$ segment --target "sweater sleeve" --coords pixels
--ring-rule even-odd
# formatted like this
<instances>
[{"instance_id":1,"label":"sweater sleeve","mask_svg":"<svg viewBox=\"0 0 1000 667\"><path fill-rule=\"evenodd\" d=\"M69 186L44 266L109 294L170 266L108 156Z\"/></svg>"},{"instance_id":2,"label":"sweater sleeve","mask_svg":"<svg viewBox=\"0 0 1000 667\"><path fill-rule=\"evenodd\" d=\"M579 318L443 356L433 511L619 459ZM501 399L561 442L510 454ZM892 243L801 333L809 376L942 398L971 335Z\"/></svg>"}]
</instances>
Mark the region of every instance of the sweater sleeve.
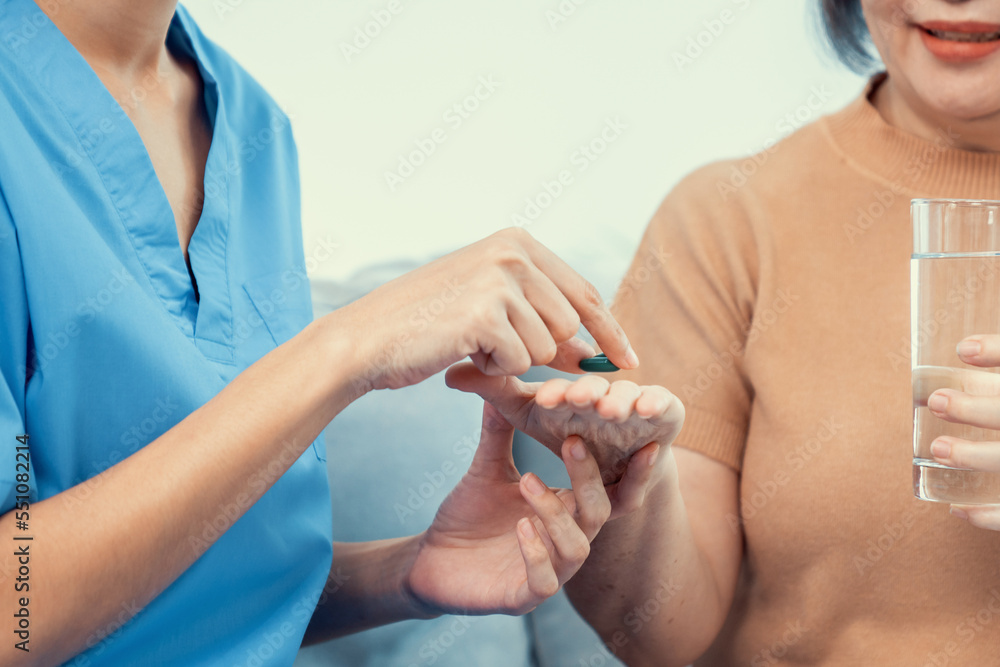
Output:
<instances>
[{"instance_id":1,"label":"sweater sleeve","mask_svg":"<svg viewBox=\"0 0 1000 667\"><path fill-rule=\"evenodd\" d=\"M683 180L664 201L647 228L629 270L618 289L613 306L614 313L626 331L640 359L641 368L621 375L640 384L661 384L683 400L687 419L674 445L698 451L737 470L741 468L754 390L744 370L743 355L751 328L758 281L758 244L746 210L745 196L735 196L728 185L733 163L718 163L701 168Z\"/></svg>"}]
</instances>

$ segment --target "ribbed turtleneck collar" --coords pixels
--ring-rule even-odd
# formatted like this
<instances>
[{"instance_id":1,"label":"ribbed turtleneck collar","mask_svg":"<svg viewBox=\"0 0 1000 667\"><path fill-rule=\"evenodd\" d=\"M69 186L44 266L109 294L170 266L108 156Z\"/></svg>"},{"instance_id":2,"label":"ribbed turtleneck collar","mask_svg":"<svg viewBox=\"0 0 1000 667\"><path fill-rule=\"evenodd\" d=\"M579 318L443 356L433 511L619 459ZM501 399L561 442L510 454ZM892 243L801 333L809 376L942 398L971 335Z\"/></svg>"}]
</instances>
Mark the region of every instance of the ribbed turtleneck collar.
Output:
<instances>
[{"instance_id":1,"label":"ribbed turtleneck collar","mask_svg":"<svg viewBox=\"0 0 1000 667\"><path fill-rule=\"evenodd\" d=\"M941 128L936 140L928 140L908 133L887 124L870 100L872 91L885 80L885 73L875 76L870 80L864 94L845 108L821 121L833 142L848 161L861 171L893 185L898 189L920 197L1000 199L1000 153L967 151L953 147L957 138L952 128Z\"/></svg>"}]
</instances>

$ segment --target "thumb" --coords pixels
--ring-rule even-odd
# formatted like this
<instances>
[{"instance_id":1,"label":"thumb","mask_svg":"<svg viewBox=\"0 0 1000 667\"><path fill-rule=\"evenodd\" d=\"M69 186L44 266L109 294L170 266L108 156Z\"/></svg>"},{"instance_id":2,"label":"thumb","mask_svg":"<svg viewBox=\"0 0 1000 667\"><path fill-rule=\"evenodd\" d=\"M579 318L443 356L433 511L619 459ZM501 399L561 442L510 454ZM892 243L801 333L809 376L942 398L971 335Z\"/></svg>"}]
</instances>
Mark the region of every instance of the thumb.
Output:
<instances>
[{"instance_id":1,"label":"thumb","mask_svg":"<svg viewBox=\"0 0 1000 667\"><path fill-rule=\"evenodd\" d=\"M515 481L518 477L513 459L512 448L514 428L503 416L499 411L488 402L484 402L482 426L480 441L469 470L485 475L493 476L499 474L507 476Z\"/></svg>"},{"instance_id":2,"label":"thumb","mask_svg":"<svg viewBox=\"0 0 1000 667\"><path fill-rule=\"evenodd\" d=\"M502 418L523 430L525 417L525 409L534 397L540 383L526 383L513 376L494 376L483 374L472 362L465 362L449 367L444 380L449 388L477 394L498 410Z\"/></svg>"},{"instance_id":3,"label":"thumb","mask_svg":"<svg viewBox=\"0 0 1000 667\"><path fill-rule=\"evenodd\" d=\"M577 374L581 374L585 372L580 369L579 364L582 360L592 357L597 353L591 345L577 337L573 337L557 345L557 352L555 358L547 364L551 368L565 372Z\"/></svg>"},{"instance_id":4,"label":"thumb","mask_svg":"<svg viewBox=\"0 0 1000 667\"><path fill-rule=\"evenodd\" d=\"M450 367L447 371L445 377L446 386L465 392L476 393L487 401L492 401L496 396L500 395L507 384L509 376L497 376L484 374L471 362L463 362Z\"/></svg>"}]
</instances>

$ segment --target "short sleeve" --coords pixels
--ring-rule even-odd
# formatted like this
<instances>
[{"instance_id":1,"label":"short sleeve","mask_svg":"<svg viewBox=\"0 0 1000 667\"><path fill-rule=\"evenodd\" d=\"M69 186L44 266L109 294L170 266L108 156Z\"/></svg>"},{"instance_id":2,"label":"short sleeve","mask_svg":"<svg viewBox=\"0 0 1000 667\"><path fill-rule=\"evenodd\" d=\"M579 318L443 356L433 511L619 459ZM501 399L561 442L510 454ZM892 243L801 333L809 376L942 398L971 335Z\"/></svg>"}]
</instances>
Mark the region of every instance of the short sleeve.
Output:
<instances>
[{"instance_id":1,"label":"short sleeve","mask_svg":"<svg viewBox=\"0 0 1000 667\"><path fill-rule=\"evenodd\" d=\"M753 390L744 370L744 353L754 310L758 272L757 240L743 198L721 195L717 184L728 182L727 162L701 168L682 181L667 197L646 229L635 257L616 294L613 309L640 358L641 368L621 375L640 384L661 384L683 400L687 419L674 445L698 451L739 471L746 440Z\"/></svg>"},{"instance_id":2,"label":"short sleeve","mask_svg":"<svg viewBox=\"0 0 1000 667\"><path fill-rule=\"evenodd\" d=\"M0 513L5 513L14 508L16 470L17 436L25 434L25 391L27 367L28 316L27 301L17 236L7 205L0 191L0 375L2 379L0 383Z\"/></svg>"}]
</instances>

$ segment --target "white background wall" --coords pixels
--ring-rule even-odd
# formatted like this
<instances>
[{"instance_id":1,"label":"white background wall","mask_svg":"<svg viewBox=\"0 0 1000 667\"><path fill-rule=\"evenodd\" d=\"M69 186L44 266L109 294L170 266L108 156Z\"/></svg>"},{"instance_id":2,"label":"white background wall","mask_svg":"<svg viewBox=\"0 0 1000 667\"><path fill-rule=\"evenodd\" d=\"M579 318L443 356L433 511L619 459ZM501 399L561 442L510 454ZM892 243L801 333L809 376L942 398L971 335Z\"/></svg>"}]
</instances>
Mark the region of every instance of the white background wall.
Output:
<instances>
[{"instance_id":1,"label":"white background wall","mask_svg":"<svg viewBox=\"0 0 1000 667\"><path fill-rule=\"evenodd\" d=\"M525 199L543 193L542 184L568 169L574 181L527 228L611 296L646 223L664 195L683 174L708 161L747 154L788 133L793 126L838 109L860 92L863 82L824 54L811 1L717 0L674 2L647 0L513 0L486 3L461 0L190 0L186 3L206 33L229 50L266 87L292 118L300 151L306 255L311 256L322 238L339 245L331 260L311 265L314 279L342 279L366 264L400 258L423 258L458 247L512 224L512 215L525 211ZM392 192L384 176L439 127L447 140ZM618 119L628 127L584 172L578 148L599 136L607 119ZM474 93L482 76L500 84L460 126L444 112ZM343 52L367 26L373 37L354 52ZM372 11L392 18L384 28L374 23ZM804 106L825 97L818 110Z\"/></svg>"}]
</instances>

